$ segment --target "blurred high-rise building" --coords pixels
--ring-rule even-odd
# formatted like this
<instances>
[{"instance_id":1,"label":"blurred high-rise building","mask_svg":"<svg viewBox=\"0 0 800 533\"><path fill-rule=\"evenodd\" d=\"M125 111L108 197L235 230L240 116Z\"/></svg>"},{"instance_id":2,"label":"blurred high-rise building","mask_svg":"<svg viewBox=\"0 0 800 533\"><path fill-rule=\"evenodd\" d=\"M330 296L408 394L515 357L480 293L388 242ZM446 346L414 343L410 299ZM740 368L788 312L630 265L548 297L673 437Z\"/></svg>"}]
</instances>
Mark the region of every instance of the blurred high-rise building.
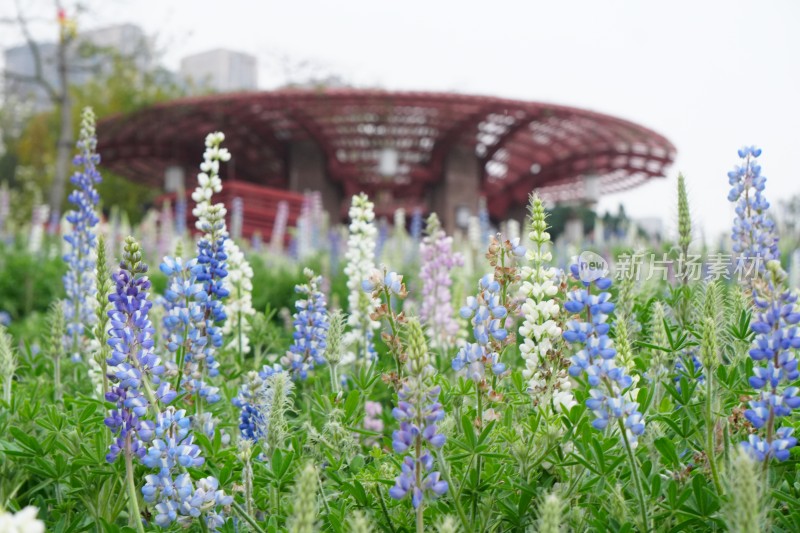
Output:
<instances>
[{"instance_id":1,"label":"blurred high-rise building","mask_svg":"<svg viewBox=\"0 0 800 533\"><path fill-rule=\"evenodd\" d=\"M257 89L257 59L253 56L245 53L222 49L215 49L185 57L181 61L180 70L181 76L191 83L198 90L209 90L217 92L232 92L253 90Z\"/></svg>"},{"instance_id":2,"label":"blurred high-rise building","mask_svg":"<svg viewBox=\"0 0 800 533\"><path fill-rule=\"evenodd\" d=\"M115 58L125 58L132 61L138 70L146 71L155 67L152 42L138 26L131 24L123 24L80 32L78 39L69 44L66 51L66 61L69 83L75 85L82 85L90 80L111 72ZM58 45L53 42L37 42L32 46L26 43L7 48L4 52L5 75L3 77L4 98L30 102L35 111L46 110L53 105L45 87L33 80L37 75L37 54L42 79L56 91L61 90L58 74Z\"/></svg>"}]
</instances>

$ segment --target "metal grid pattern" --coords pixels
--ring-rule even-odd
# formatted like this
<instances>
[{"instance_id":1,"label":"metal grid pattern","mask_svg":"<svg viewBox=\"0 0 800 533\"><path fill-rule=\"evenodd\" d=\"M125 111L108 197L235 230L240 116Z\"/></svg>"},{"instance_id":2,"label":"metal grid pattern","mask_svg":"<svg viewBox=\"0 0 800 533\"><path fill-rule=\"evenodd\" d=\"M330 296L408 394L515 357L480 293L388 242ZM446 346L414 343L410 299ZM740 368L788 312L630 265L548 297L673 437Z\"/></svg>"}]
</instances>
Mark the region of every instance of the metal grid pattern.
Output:
<instances>
[{"instance_id":1,"label":"metal grid pattern","mask_svg":"<svg viewBox=\"0 0 800 533\"><path fill-rule=\"evenodd\" d=\"M222 177L282 188L288 187L289 143L312 140L324 153L328 178L339 184L346 194L379 191L407 204L421 200L432 185L442 179L446 155L458 145L473 150L483 170L482 188L492 216L501 217L512 206L524 204L533 188L550 201L578 200L584 193L582 177L590 175L598 177L600 194L631 188L651 178L664 176L675 157L675 147L664 137L642 126L603 114L557 105L460 94L344 89L326 89L226 94L184 99L154 106L130 115L108 118L99 124L100 149L106 167L129 178L160 186L166 167L172 164L195 168L206 132L224 130L233 158ZM394 172L388 177L379 171L381 155L389 149L395 156Z\"/></svg>"}]
</instances>

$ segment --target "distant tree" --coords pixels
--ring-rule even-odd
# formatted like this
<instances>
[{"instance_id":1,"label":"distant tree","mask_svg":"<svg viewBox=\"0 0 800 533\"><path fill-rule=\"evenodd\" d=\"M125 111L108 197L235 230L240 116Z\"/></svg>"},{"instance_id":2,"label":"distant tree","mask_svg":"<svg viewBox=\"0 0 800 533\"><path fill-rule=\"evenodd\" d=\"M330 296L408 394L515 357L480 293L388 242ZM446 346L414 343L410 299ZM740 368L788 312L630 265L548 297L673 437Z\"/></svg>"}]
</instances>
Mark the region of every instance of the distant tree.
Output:
<instances>
[{"instance_id":1,"label":"distant tree","mask_svg":"<svg viewBox=\"0 0 800 533\"><path fill-rule=\"evenodd\" d=\"M573 218L577 218L582 221L584 234L590 232L594 229L595 218L596 216L594 211L588 207L582 206L573 206L555 205L548 213L548 222L550 225L549 233L554 241L563 233L566 227L567 221Z\"/></svg>"},{"instance_id":2,"label":"distant tree","mask_svg":"<svg viewBox=\"0 0 800 533\"><path fill-rule=\"evenodd\" d=\"M83 85L71 87L70 96L73 103L72 119L76 124L81 108L91 105L99 120L110 115L130 113L156 103L184 96L184 89L172 79L170 74L162 70L141 72L131 58L118 56L113 59L110 71L95 77ZM13 145L18 164L28 169L38 183L44 184L54 157L54 126L58 119L58 113L54 110L34 116L29 120L25 129ZM102 167L102 152L100 170L104 181L97 186L105 209L115 204L127 212L132 222L136 222L143 214L142 206L151 203L157 193L154 189L115 175Z\"/></svg>"},{"instance_id":3,"label":"distant tree","mask_svg":"<svg viewBox=\"0 0 800 533\"><path fill-rule=\"evenodd\" d=\"M58 115L55 166L48 202L53 213L59 212L64 195L64 191L73 147L73 122L72 101L69 90L70 80L69 49L76 39L75 22L68 17L60 0L54 0L55 13L57 17L58 38L56 42L55 67L57 76L54 84L45 75L45 68L39 43L34 38L30 30L31 19L24 11L19 0L15 0L16 18L2 20L5 25L15 24L23 36L32 56L34 64L34 75L6 70L3 77L17 82L35 84L43 89L56 110Z\"/></svg>"},{"instance_id":4,"label":"distant tree","mask_svg":"<svg viewBox=\"0 0 800 533\"><path fill-rule=\"evenodd\" d=\"M73 129L84 106L92 106L99 119L112 114L128 113L149 105L185 95L185 91L169 72L162 69L142 69L139 64L144 54L154 54L151 49L137 46L123 54L114 48L97 46L77 34L74 21L67 19L58 1L54 4L59 11L59 52L56 59L61 77L57 87L49 83L45 75L38 43L30 33L29 24L35 19L26 15L17 0L17 17L1 21L6 25L13 24L19 28L34 59L35 75L30 76L6 70L4 74L7 80L32 84L43 87L52 105L50 110L35 114L25 111L25 102L7 99L0 110L0 125L17 124L14 129L2 127L2 144L5 149L0 151L0 179L7 179L17 191L50 190L49 203L60 213L63 206L66 181L72 171L70 162L75 148ZM142 205L152 200L155 191L109 173L100 167L105 180L98 188L105 206L117 205L128 212L133 221L139 218ZM27 219L28 201L17 218ZM79 76L83 77L81 85L69 84Z\"/></svg>"},{"instance_id":5,"label":"distant tree","mask_svg":"<svg viewBox=\"0 0 800 533\"><path fill-rule=\"evenodd\" d=\"M137 67L139 60L153 53L146 41L127 43L126 56L113 47L97 46L77 32L77 14L85 12L79 3L69 8L74 16L69 16L61 0L52 0L56 18L43 20L29 15L36 2L23 3L15 0L16 17L0 20L4 26L16 27L23 37L33 60L33 74L6 69L3 74L6 82L39 87L52 105L52 110L32 116L19 111L26 103L7 99L0 117L14 116L22 131L2 139L6 149L0 160L0 167L6 176L33 179L36 188L49 191L48 202L53 214L62 212L67 179L71 174L71 161L74 148L74 128L81 110L86 105L93 106L98 117L113 113L128 112L157 101L161 101L181 94L176 85L163 71L144 71ZM57 21L58 36L52 63L45 63L41 43L34 38L31 29L32 22L44 22L51 27ZM108 192L129 204L138 196L131 196L126 183L118 183L113 187L103 186ZM47 66L55 68L55 79L47 75ZM21 172L15 172L20 164L26 168ZM79 77L82 83L77 88L74 83Z\"/></svg>"}]
</instances>

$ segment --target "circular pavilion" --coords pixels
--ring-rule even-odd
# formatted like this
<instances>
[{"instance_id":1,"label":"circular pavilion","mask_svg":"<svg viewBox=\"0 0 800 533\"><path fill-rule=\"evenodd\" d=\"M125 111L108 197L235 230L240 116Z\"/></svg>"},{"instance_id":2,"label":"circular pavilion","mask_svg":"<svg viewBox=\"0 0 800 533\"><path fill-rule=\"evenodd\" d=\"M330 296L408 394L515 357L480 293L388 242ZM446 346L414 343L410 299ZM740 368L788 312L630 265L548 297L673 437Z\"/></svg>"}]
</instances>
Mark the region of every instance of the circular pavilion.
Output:
<instances>
[{"instance_id":1,"label":"circular pavilion","mask_svg":"<svg viewBox=\"0 0 800 533\"><path fill-rule=\"evenodd\" d=\"M593 200L599 195L624 190L665 174L675 157L675 147L660 134L628 121L595 112L546 103L447 93L344 89L323 89L224 94L183 99L157 105L132 114L109 118L99 123L98 136L104 166L125 177L170 191L183 187L183 175L192 176L186 186L192 187L207 131L223 130L232 158L222 171L223 180L257 186L290 191L320 190L325 208L334 218L346 216L350 195L363 191L371 196L379 214L388 214L399 208L438 212L448 230L463 224L464 216L475 213L480 197L485 197L490 216L496 220L522 218L529 194L534 191L553 202Z\"/></svg>"}]
</instances>

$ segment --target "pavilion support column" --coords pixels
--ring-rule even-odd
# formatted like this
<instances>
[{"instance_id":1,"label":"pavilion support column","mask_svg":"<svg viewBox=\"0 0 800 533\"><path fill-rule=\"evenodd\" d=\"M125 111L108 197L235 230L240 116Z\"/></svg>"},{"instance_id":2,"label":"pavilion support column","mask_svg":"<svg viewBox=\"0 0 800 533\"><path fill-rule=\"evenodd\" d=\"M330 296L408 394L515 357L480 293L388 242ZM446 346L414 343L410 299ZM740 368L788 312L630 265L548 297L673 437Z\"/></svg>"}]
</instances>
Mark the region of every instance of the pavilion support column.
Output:
<instances>
[{"instance_id":1,"label":"pavilion support column","mask_svg":"<svg viewBox=\"0 0 800 533\"><path fill-rule=\"evenodd\" d=\"M314 141L296 141L291 143L289 151L289 189L296 192L315 191L321 191L324 209L328 212L331 223L338 223L341 214L342 194L341 189L328 178L326 170L325 154Z\"/></svg>"},{"instance_id":2,"label":"pavilion support column","mask_svg":"<svg viewBox=\"0 0 800 533\"><path fill-rule=\"evenodd\" d=\"M466 147L455 146L446 156L444 167L444 175L442 180L432 196L431 203L431 208L439 216L446 231L451 234L457 229L467 229L459 225L464 223L464 217L477 214L481 180L482 175L481 166L473 150Z\"/></svg>"}]
</instances>

